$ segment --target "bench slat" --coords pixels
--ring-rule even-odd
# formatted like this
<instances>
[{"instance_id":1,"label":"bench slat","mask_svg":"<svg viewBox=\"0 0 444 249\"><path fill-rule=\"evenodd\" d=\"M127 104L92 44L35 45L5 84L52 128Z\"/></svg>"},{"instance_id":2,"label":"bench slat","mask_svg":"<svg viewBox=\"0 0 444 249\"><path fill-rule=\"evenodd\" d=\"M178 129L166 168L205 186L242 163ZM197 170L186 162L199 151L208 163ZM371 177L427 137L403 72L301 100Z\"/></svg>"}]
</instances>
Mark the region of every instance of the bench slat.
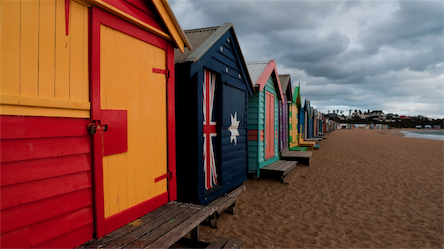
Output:
<instances>
[{"instance_id":1,"label":"bench slat","mask_svg":"<svg viewBox=\"0 0 444 249\"><path fill-rule=\"evenodd\" d=\"M171 219L171 217L174 217L179 214L183 212L192 205L185 203L159 216L155 219L147 223L130 233L122 237L117 239L106 245L106 247L113 248L123 247L132 243L136 240L148 233L156 229L164 223Z\"/></svg>"},{"instance_id":2,"label":"bench slat","mask_svg":"<svg viewBox=\"0 0 444 249\"><path fill-rule=\"evenodd\" d=\"M180 224L150 245L145 248L168 248L185 235L191 230L197 226L217 210L215 207L207 206Z\"/></svg>"},{"instance_id":3,"label":"bench slat","mask_svg":"<svg viewBox=\"0 0 444 249\"><path fill-rule=\"evenodd\" d=\"M213 242L209 244L206 248L211 249L218 249L223 248L223 247L228 241L228 239L223 237L217 237L217 238L213 240Z\"/></svg>"},{"instance_id":4,"label":"bench slat","mask_svg":"<svg viewBox=\"0 0 444 249\"><path fill-rule=\"evenodd\" d=\"M164 223L156 229L153 231L139 238L135 241L126 247L127 248L143 248L147 246L155 241L161 237L169 231L177 226L194 214L198 212L200 210L192 208L189 208L184 211L171 219L170 220L169 222Z\"/></svg>"},{"instance_id":5,"label":"bench slat","mask_svg":"<svg viewBox=\"0 0 444 249\"><path fill-rule=\"evenodd\" d=\"M120 238L133 231L137 229L146 223L151 221L155 219L159 216L170 211L183 203L177 202L170 202L154 210L141 218L134 221L128 225L122 227L100 238L95 240L91 240L91 241L84 244L77 248L96 248L100 246L105 245L115 240Z\"/></svg>"},{"instance_id":6,"label":"bench slat","mask_svg":"<svg viewBox=\"0 0 444 249\"><path fill-rule=\"evenodd\" d=\"M233 238L229 240L228 241L223 248L231 248L233 249L240 248L241 244L242 246L243 241L241 239L237 238Z\"/></svg>"}]
</instances>

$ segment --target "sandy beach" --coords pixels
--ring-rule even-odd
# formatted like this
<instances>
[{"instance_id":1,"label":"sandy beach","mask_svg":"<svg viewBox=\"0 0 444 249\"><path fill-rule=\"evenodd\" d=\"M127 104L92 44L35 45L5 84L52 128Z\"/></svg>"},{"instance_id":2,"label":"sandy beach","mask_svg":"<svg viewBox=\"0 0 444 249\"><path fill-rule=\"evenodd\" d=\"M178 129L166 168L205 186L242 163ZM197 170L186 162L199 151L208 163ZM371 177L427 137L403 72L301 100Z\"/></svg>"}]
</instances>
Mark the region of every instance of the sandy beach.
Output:
<instances>
[{"instance_id":1,"label":"sandy beach","mask_svg":"<svg viewBox=\"0 0 444 249\"><path fill-rule=\"evenodd\" d=\"M243 248L443 248L443 184L444 150L442 141L411 138L404 137L398 130L338 130L326 135L319 150L314 151L310 167L299 165L289 175L290 184L284 184L272 179L258 179L245 181L247 191L238 198L236 215L223 213L218 221L218 229L213 229L201 225L201 239L208 242L219 236L228 237L238 237L244 240Z\"/></svg>"}]
</instances>

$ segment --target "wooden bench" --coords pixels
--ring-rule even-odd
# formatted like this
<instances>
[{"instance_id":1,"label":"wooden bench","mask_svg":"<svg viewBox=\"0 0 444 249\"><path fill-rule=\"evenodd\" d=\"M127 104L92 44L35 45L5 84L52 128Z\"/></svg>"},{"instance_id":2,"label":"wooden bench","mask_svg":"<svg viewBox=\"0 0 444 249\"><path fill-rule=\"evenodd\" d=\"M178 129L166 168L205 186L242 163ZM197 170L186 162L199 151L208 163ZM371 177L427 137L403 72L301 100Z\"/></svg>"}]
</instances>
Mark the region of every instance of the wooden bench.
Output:
<instances>
[{"instance_id":1,"label":"wooden bench","mask_svg":"<svg viewBox=\"0 0 444 249\"><path fill-rule=\"evenodd\" d=\"M282 160L293 161L297 161L298 163L302 163L306 165L309 165L310 163L310 159L312 156L312 151L297 151L283 150L285 151L281 151L281 156L280 156Z\"/></svg>"},{"instance_id":2,"label":"wooden bench","mask_svg":"<svg viewBox=\"0 0 444 249\"><path fill-rule=\"evenodd\" d=\"M163 206L120 228L98 239L91 240L77 248L167 248L168 248L191 231L192 240L199 241L199 224L217 211L217 207L195 205L187 203L169 202Z\"/></svg>"},{"instance_id":3,"label":"wooden bench","mask_svg":"<svg viewBox=\"0 0 444 249\"><path fill-rule=\"evenodd\" d=\"M241 239L235 238L229 239L222 237L217 237L213 242L209 244L206 248L216 249L227 248L240 248L243 242Z\"/></svg>"},{"instance_id":4,"label":"wooden bench","mask_svg":"<svg viewBox=\"0 0 444 249\"><path fill-rule=\"evenodd\" d=\"M277 177L279 178L281 182L286 183L285 178L290 171L294 169L297 163L297 161L291 161L279 160L266 166L260 169L260 171L261 175L266 176Z\"/></svg>"},{"instance_id":5,"label":"wooden bench","mask_svg":"<svg viewBox=\"0 0 444 249\"><path fill-rule=\"evenodd\" d=\"M237 200L238 196L246 191L246 186L242 185L237 188L224 196L222 196L207 204L207 206L215 207L217 208L217 212L216 212L208 218L208 222L210 227L213 228L217 228L217 220L222 212L227 212L233 215L235 214L235 204Z\"/></svg>"}]
</instances>

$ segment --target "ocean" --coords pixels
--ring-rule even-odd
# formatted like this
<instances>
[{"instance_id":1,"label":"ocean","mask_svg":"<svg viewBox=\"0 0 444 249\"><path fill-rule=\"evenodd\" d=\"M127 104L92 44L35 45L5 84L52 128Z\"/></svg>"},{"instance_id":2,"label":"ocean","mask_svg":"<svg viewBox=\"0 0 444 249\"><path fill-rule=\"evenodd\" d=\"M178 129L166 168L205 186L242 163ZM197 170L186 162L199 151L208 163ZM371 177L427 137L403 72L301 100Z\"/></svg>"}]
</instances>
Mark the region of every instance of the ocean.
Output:
<instances>
[{"instance_id":1,"label":"ocean","mask_svg":"<svg viewBox=\"0 0 444 249\"><path fill-rule=\"evenodd\" d=\"M418 131L401 131L404 135L406 137L417 138L430 139L435 140L439 140L444 141L444 130L422 130Z\"/></svg>"}]
</instances>

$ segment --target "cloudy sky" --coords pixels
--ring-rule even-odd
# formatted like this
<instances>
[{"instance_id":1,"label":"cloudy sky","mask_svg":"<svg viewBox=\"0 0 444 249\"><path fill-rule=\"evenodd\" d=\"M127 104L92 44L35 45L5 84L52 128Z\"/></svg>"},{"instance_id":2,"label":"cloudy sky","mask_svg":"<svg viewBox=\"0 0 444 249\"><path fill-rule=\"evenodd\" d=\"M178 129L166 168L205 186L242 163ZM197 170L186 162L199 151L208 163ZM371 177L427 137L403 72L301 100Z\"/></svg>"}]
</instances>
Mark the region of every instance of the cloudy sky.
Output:
<instances>
[{"instance_id":1,"label":"cloudy sky","mask_svg":"<svg viewBox=\"0 0 444 249\"><path fill-rule=\"evenodd\" d=\"M279 74L290 74L294 87L300 81L302 96L310 100L315 108L325 113L329 110L342 110L347 116L350 109L373 110L382 110L386 113L396 113L400 115L424 115L436 118L444 118L444 1L269 1L177 0L168 0L183 30L216 26L229 22L233 23L245 60L250 61L276 59Z\"/></svg>"}]
</instances>

